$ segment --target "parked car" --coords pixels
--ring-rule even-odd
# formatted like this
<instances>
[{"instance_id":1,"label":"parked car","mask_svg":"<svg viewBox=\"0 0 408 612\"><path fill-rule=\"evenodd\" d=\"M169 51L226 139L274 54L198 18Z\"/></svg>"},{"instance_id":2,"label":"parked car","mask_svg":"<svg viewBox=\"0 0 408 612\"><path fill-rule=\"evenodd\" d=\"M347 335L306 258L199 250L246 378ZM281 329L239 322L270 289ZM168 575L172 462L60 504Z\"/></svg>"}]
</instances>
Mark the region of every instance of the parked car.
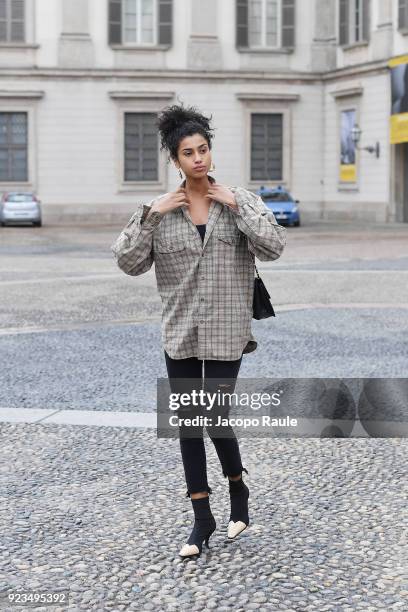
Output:
<instances>
[{"instance_id":1,"label":"parked car","mask_svg":"<svg viewBox=\"0 0 408 612\"><path fill-rule=\"evenodd\" d=\"M42 220L41 203L33 192L10 191L3 194L0 203L0 225L3 226L9 223L13 224L22 222L27 223L31 223L36 226L42 226Z\"/></svg>"},{"instance_id":2,"label":"parked car","mask_svg":"<svg viewBox=\"0 0 408 612\"><path fill-rule=\"evenodd\" d=\"M266 206L273 212L275 217L279 224L284 225L300 226L300 215L298 207L299 200L295 200L289 192L280 185L275 188L269 188L262 186L256 193L260 195Z\"/></svg>"}]
</instances>

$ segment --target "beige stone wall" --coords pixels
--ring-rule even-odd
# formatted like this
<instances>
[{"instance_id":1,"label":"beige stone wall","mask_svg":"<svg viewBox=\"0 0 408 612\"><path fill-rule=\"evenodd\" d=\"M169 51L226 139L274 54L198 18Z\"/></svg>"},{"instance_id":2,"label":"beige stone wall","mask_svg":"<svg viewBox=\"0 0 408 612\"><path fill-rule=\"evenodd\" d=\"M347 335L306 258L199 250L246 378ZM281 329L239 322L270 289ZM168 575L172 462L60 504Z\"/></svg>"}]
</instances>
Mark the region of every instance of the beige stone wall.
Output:
<instances>
[{"instance_id":1,"label":"beige stone wall","mask_svg":"<svg viewBox=\"0 0 408 612\"><path fill-rule=\"evenodd\" d=\"M297 3L296 47L294 52L238 52L235 47L235 1L174 0L174 40L170 50L129 47L110 48L107 42L107 2L99 0L27 0L27 41L25 45L5 47L0 52L0 108L6 110L26 108L30 114L30 180L26 187L37 191L48 214L58 218L65 215L96 215L107 220L117 215L128 216L138 201L148 201L159 193L171 190L178 185L179 176L162 154L159 182L146 186L123 184L123 112L127 110L149 110L155 112L178 99L197 106L213 116L216 129L213 154L217 181L254 189L258 187L249 180L249 124L251 111L281 111L284 117L283 182L301 202L301 210L311 218L359 218L391 220L396 216L389 185L397 167L388 139L390 96L387 63L389 56L408 52L408 37L397 31L396 3L389 0L373 1L371 43L344 50L337 46L338 8L337 0L303 0ZM345 105L358 107L359 124L363 132L362 145L381 143L381 156L378 160L367 152L360 152L358 182L351 190L339 185L338 172L340 141L339 112ZM0 191L16 186L1 184Z\"/></svg>"}]
</instances>

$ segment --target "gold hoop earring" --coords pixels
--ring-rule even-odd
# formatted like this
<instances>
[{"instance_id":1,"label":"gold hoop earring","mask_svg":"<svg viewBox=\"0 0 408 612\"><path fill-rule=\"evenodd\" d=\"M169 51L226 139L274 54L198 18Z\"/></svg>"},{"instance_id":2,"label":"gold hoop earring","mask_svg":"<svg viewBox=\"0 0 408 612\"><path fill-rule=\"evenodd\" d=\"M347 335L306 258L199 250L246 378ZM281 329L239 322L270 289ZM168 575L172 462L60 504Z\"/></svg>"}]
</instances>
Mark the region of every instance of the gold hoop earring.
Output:
<instances>
[{"instance_id":1,"label":"gold hoop earring","mask_svg":"<svg viewBox=\"0 0 408 612\"><path fill-rule=\"evenodd\" d=\"M179 174L181 179L183 179L183 175L182 174L181 169L179 169Z\"/></svg>"},{"instance_id":2,"label":"gold hoop earring","mask_svg":"<svg viewBox=\"0 0 408 612\"><path fill-rule=\"evenodd\" d=\"M214 166L213 162L211 162L211 167L209 168L209 172L211 172L215 171L215 164Z\"/></svg>"}]
</instances>

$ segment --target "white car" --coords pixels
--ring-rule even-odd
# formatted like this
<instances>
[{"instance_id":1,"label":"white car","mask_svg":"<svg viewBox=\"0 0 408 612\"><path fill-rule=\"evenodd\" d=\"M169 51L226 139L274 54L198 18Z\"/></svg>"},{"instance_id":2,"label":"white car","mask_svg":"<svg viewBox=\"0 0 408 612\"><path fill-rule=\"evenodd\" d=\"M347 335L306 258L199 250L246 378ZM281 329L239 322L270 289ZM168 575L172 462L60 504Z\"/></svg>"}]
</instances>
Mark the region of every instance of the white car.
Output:
<instances>
[{"instance_id":1,"label":"white car","mask_svg":"<svg viewBox=\"0 0 408 612\"><path fill-rule=\"evenodd\" d=\"M0 225L3 226L7 224L23 223L31 223L35 226L42 226L41 202L37 198L33 192L19 192L15 191L4 193L0 202Z\"/></svg>"}]
</instances>

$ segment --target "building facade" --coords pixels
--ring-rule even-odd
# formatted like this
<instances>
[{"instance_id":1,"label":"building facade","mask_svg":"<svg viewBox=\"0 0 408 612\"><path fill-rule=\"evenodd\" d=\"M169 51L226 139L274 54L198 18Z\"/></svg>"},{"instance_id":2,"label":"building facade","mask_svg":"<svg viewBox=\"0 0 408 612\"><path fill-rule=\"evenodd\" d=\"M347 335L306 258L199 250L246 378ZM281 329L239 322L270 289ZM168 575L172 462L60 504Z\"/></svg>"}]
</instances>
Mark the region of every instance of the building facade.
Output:
<instances>
[{"instance_id":1,"label":"building facade","mask_svg":"<svg viewBox=\"0 0 408 612\"><path fill-rule=\"evenodd\" d=\"M390 144L389 129L391 101L389 59L408 52L408 0L161 0L0 0L0 192L18 189L34 190L42 202L44 222L87 220L119 223L129 218L137 202L146 202L161 193L176 189L181 178L160 145L154 122L158 112L165 106L180 102L195 106L212 117L215 128L213 146L214 176L219 182L255 190L262 185L284 185L300 202L301 214L308 219L366 220L370 222L408 222L408 144ZM356 123L362 131L357 147L351 137Z\"/></svg>"}]
</instances>

